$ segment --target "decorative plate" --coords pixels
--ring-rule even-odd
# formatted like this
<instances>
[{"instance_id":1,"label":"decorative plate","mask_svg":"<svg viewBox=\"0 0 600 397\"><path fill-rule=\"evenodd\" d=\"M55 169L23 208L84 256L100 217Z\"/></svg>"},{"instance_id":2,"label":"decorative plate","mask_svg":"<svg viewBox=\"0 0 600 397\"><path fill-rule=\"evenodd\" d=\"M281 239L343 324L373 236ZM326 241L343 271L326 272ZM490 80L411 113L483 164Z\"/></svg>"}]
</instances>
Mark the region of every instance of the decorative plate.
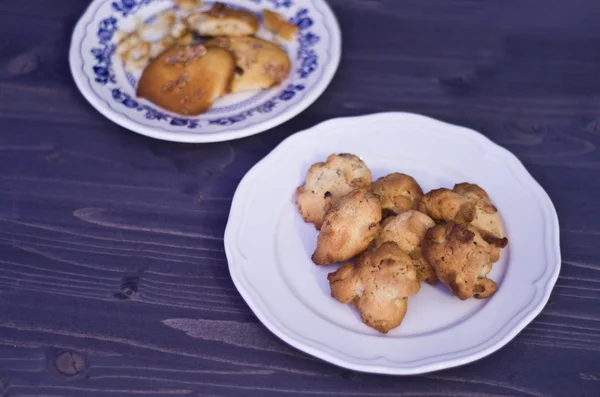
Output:
<instances>
[{"instance_id":1,"label":"decorative plate","mask_svg":"<svg viewBox=\"0 0 600 397\"><path fill-rule=\"evenodd\" d=\"M83 95L98 111L111 120L124 127L141 134L160 139L182 142L209 142L230 140L258 133L280 124L297 115L317 99L331 81L339 64L341 48L341 34L335 17L325 0L226 0L226 4L251 10L260 15L261 10L267 8L281 13L300 28L295 40L285 46L292 62L292 68L286 81L276 88L259 92L229 95L216 101L210 110L197 117L186 117L165 111L149 101L135 97L136 78L125 71L121 60L114 55L116 44L115 33L124 25L131 24L132 20L150 21L155 15L175 6L171 0L94 0L78 22L73 33L70 51L70 66L76 84ZM212 5L213 1L206 1L206 9Z\"/></svg>"},{"instance_id":2,"label":"decorative plate","mask_svg":"<svg viewBox=\"0 0 600 397\"><path fill-rule=\"evenodd\" d=\"M388 374L418 374L466 364L494 352L515 337L545 306L560 271L559 227L557 215L550 199L514 155L474 131L421 116L404 113L384 113L359 117L331 120L289 137L247 173L236 190L225 234L225 247L232 278L239 292L263 324L282 340L307 353L337 365L358 371ZM502 217L509 243L488 276L499 284L497 292L488 299L459 301L444 286L423 284L419 293L408 298L408 311L401 325L385 335L363 324L355 309L331 299L327 276L338 266L316 266L310 259L316 245L317 232L312 224L305 224L295 205L295 189L302 184L310 164L324 160L330 153L352 153L361 157L371 169L374 179L392 172L404 172L416 178L425 192L438 187L451 187L456 183L465 181L478 184L486 189Z\"/></svg>"}]
</instances>

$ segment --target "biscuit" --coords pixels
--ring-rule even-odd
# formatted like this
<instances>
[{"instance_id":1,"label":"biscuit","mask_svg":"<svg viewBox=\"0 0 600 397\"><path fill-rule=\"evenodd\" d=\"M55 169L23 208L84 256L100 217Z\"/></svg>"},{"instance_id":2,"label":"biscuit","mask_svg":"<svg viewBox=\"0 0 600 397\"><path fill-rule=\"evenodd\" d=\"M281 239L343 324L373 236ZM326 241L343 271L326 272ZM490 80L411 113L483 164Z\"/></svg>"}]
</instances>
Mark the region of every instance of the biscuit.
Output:
<instances>
[{"instance_id":1,"label":"biscuit","mask_svg":"<svg viewBox=\"0 0 600 397\"><path fill-rule=\"evenodd\" d=\"M293 23L289 22L280 14L276 12L265 9L262 12L263 22L266 29L278 36L288 41L293 39L299 31L299 27Z\"/></svg>"},{"instance_id":2,"label":"biscuit","mask_svg":"<svg viewBox=\"0 0 600 397\"><path fill-rule=\"evenodd\" d=\"M201 45L171 48L152 61L144 71L140 79L137 91L137 95L150 101L169 111L184 115L197 115L210 108L214 100L222 96L226 91L230 83L235 66L235 62L231 54L225 50L218 48L208 48Z\"/></svg>"},{"instance_id":3,"label":"biscuit","mask_svg":"<svg viewBox=\"0 0 600 397\"><path fill-rule=\"evenodd\" d=\"M216 2L209 11L196 13L192 14L187 17L186 22L189 28L202 36L243 36L254 35L257 31L259 27L259 21L255 14L247 10L231 8L221 2Z\"/></svg>"},{"instance_id":4,"label":"biscuit","mask_svg":"<svg viewBox=\"0 0 600 397\"><path fill-rule=\"evenodd\" d=\"M346 263L335 272L328 274L332 297L340 302L345 304L352 303L358 310L364 323L384 334L400 325L406 313L408 297L417 293L421 289L411 258L394 243L388 242L376 249L367 252L361 255L356 266L352 263Z\"/></svg>"},{"instance_id":5,"label":"biscuit","mask_svg":"<svg viewBox=\"0 0 600 397\"><path fill-rule=\"evenodd\" d=\"M388 222L384 226L382 221L382 229L376 237L374 246L378 247L388 242L394 242L405 252L410 255L414 262L418 275L419 281L427 280L431 284L435 284L437 280L434 269L423 257L420 251L420 246L425 235L428 229L435 226L435 222L428 216L418 211L409 210L394 217Z\"/></svg>"},{"instance_id":6,"label":"biscuit","mask_svg":"<svg viewBox=\"0 0 600 397\"><path fill-rule=\"evenodd\" d=\"M202 0L174 0L174 1L182 11L189 11L200 8L203 5L204 1Z\"/></svg>"},{"instance_id":7,"label":"biscuit","mask_svg":"<svg viewBox=\"0 0 600 397\"><path fill-rule=\"evenodd\" d=\"M387 214L398 214L409 210L416 209L419 201L423 195L423 191L415 179L408 175L400 173L392 173L373 182L372 187L373 192L381 197L383 210Z\"/></svg>"},{"instance_id":8,"label":"biscuit","mask_svg":"<svg viewBox=\"0 0 600 397\"><path fill-rule=\"evenodd\" d=\"M153 22L145 23L137 29L137 33L142 40L149 42L154 42L162 39L174 33L173 36L176 36L181 30L185 30L185 26L179 19L175 11L173 10L167 10L157 15Z\"/></svg>"},{"instance_id":9,"label":"biscuit","mask_svg":"<svg viewBox=\"0 0 600 397\"><path fill-rule=\"evenodd\" d=\"M418 210L428 215L433 219L437 221L446 221L458 223L469 223L474 219L475 213L475 208L474 204L457 193L447 188L441 188L430 191L421 198L418 206Z\"/></svg>"},{"instance_id":10,"label":"biscuit","mask_svg":"<svg viewBox=\"0 0 600 397\"><path fill-rule=\"evenodd\" d=\"M192 43L193 39L192 35L174 10L168 10L157 15L155 19L151 22L139 25L135 31L128 33L119 31L115 33L114 39L118 42L115 53L120 57L124 64L124 67L127 72L135 73L143 70L150 62L150 60L155 58L171 47L188 45Z\"/></svg>"},{"instance_id":11,"label":"biscuit","mask_svg":"<svg viewBox=\"0 0 600 397\"><path fill-rule=\"evenodd\" d=\"M231 51L236 60L236 71L231 86L231 93L268 89L278 85L287 78L291 67L291 62L288 55L283 48L271 42L254 37L218 37L218 38L207 40L204 44L208 47L217 46Z\"/></svg>"},{"instance_id":12,"label":"biscuit","mask_svg":"<svg viewBox=\"0 0 600 397\"><path fill-rule=\"evenodd\" d=\"M136 32L133 32L124 37L118 44L116 47L115 53L123 62L125 71L133 73L143 69L149 64L151 57L151 52L152 44L142 40Z\"/></svg>"},{"instance_id":13,"label":"biscuit","mask_svg":"<svg viewBox=\"0 0 600 397\"><path fill-rule=\"evenodd\" d=\"M382 218L381 225L380 223L382 229L386 227L395 217L395 216L391 215L393 216L388 216L383 219Z\"/></svg>"},{"instance_id":14,"label":"biscuit","mask_svg":"<svg viewBox=\"0 0 600 397\"><path fill-rule=\"evenodd\" d=\"M423 255L421 246L419 246L409 254L410 258L412 259L413 265L417 273L417 278L420 283L424 281L431 285L437 284L438 280L434 267L427 261Z\"/></svg>"},{"instance_id":15,"label":"biscuit","mask_svg":"<svg viewBox=\"0 0 600 397\"><path fill-rule=\"evenodd\" d=\"M453 190L443 188L432 191L423 196L419 204L419 210L427 214L436 220L453 222L463 224L469 224L476 229L486 242L492 245L492 261L496 262L500 255L500 249L506 247L508 240L504 235L503 228L497 209L492 204L488 194L478 185L467 183L459 183L454 186Z\"/></svg>"},{"instance_id":16,"label":"biscuit","mask_svg":"<svg viewBox=\"0 0 600 397\"><path fill-rule=\"evenodd\" d=\"M380 230L381 212L381 204L379 198L367 189L356 189L341 198L339 202L324 215L322 227L317 239L317 246L312 258L313 262L318 265L327 265L348 260L365 251Z\"/></svg>"},{"instance_id":17,"label":"biscuit","mask_svg":"<svg viewBox=\"0 0 600 397\"><path fill-rule=\"evenodd\" d=\"M303 185L297 188L297 194L296 204L300 213L305 221L313 223L317 229L320 229L325 213L340 200L342 196L357 188L369 188L371 184L371 172L364 162L358 157L351 154L333 154L327 157L326 163L320 162L312 165L308 171Z\"/></svg>"},{"instance_id":18,"label":"biscuit","mask_svg":"<svg viewBox=\"0 0 600 397\"><path fill-rule=\"evenodd\" d=\"M378 247L389 241L395 242L404 252L410 253L420 245L424 237L427 230L436 224L429 216L417 211L411 210L402 213L396 216L384 226L376 238L374 246Z\"/></svg>"},{"instance_id":19,"label":"biscuit","mask_svg":"<svg viewBox=\"0 0 600 397\"><path fill-rule=\"evenodd\" d=\"M193 40L193 35L189 31L181 32L179 37L172 36L168 36L158 41L151 43L150 54L151 59L155 58L171 47L180 46L188 46L192 44Z\"/></svg>"},{"instance_id":20,"label":"biscuit","mask_svg":"<svg viewBox=\"0 0 600 397\"><path fill-rule=\"evenodd\" d=\"M454 295L463 300L473 297L480 298L486 298L492 295L497 289L496 283L486 277L492 268L491 247L479 234L475 229L467 226L453 223L448 223L435 226L428 230L422 244L422 253L427 262L432 265L440 281L449 288Z\"/></svg>"},{"instance_id":21,"label":"biscuit","mask_svg":"<svg viewBox=\"0 0 600 397\"><path fill-rule=\"evenodd\" d=\"M475 211L473 219L469 224L477 229L483 238L487 242L492 246L492 258L493 262L497 261L499 257L500 249L506 247L509 240L505 237L503 227L497 208L492 204L488 194L482 188L475 184L465 183L455 184L453 190L474 204Z\"/></svg>"}]
</instances>

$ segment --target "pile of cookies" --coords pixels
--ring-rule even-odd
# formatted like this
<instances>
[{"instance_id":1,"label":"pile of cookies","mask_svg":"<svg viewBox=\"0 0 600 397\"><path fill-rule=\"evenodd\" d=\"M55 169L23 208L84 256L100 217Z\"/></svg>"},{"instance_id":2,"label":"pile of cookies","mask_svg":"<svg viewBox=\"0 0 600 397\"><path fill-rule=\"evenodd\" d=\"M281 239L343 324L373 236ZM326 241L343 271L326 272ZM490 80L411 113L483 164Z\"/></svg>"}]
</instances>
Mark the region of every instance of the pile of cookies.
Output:
<instances>
[{"instance_id":1,"label":"pile of cookies","mask_svg":"<svg viewBox=\"0 0 600 397\"><path fill-rule=\"evenodd\" d=\"M167 110L183 115L198 115L209 109L215 100L227 94L268 89L278 85L288 76L291 66L290 58L284 49L277 43L292 40L300 29L277 13L266 9L261 12L264 31L269 32L274 41L265 40L256 36L261 26L258 16L246 9L232 8L218 1L208 10L202 11L202 0L177 0L179 8L168 10L158 15L150 22L137 24L135 29L127 32L118 32L116 53L122 60L126 71L133 73L142 72L137 89L137 96L148 100ZM203 43L196 45L196 38Z\"/></svg>"},{"instance_id":2,"label":"pile of cookies","mask_svg":"<svg viewBox=\"0 0 600 397\"><path fill-rule=\"evenodd\" d=\"M344 264L336 271L328 274L332 297L344 304L352 303L359 312L364 323L384 333L400 325L406 313L408 297L418 293L423 281L433 285L440 281L459 299L487 298L497 290L497 284L486 276L500 257L500 250L508 244L498 212L485 191L475 184L459 183L451 189L443 188L432 190L425 195L414 177L400 173L392 173L373 182L370 169L360 158L352 154L332 154L325 161L312 165L308 171L304 184L297 189L296 205L304 220L314 224L319 231L316 249L311 258L316 265Z\"/></svg>"}]
</instances>

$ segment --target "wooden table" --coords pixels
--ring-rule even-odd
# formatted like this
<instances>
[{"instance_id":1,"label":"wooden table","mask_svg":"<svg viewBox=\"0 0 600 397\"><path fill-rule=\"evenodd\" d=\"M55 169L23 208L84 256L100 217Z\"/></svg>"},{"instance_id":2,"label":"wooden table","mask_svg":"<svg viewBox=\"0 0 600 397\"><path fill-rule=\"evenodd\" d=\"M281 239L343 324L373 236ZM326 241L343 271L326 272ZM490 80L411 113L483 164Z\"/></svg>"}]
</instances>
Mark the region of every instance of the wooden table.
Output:
<instances>
[{"instance_id":1,"label":"wooden table","mask_svg":"<svg viewBox=\"0 0 600 397\"><path fill-rule=\"evenodd\" d=\"M114 125L93 109L78 92L69 73L67 53L72 27L88 4L82 0L7 0L0 2L0 328L0 396L28 396L382 396L519 396L600 397L600 152L600 1L331 0L343 31L343 59L333 83L314 105L291 121L261 135L226 143L198 145L168 143L146 138ZM234 189L247 170L290 134L332 117L396 110L415 112L476 129L516 154L553 199L560 218L563 268L551 298L543 313L505 348L477 362L459 368L417 377L373 376L340 369L292 349L268 332L257 320L236 291L229 276L223 245L223 234Z\"/></svg>"}]
</instances>

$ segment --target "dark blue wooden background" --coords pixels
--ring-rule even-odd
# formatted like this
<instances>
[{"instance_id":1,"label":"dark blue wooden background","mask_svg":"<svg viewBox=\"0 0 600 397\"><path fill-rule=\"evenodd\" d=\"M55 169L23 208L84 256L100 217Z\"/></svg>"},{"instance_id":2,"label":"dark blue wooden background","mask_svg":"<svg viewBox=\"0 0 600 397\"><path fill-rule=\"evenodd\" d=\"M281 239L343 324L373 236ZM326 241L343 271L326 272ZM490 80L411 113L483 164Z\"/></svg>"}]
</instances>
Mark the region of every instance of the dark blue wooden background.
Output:
<instances>
[{"instance_id":1,"label":"dark blue wooden background","mask_svg":"<svg viewBox=\"0 0 600 397\"><path fill-rule=\"evenodd\" d=\"M317 102L290 122L257 136L226 143L199 145L175 144L149 139L118 127L99 115L79 94L69 72L67 54L72 27L88 4L83 0L1 0L0 5L0 396L325 396L600 397L600 181L600 1L516 0L330 0L343 30L343 58L334 82ZM548 306L537 319L504 348L486 358L463 367L418 377L390 377L361 374L331 366L288 347L264 329L241 299L229 278L222 240L232 195L243 174L286 136L331 117L397 110L415 112L474 128L515 153L552 197L560 217L563 269Z\"/></svg>"}]
</instances>

